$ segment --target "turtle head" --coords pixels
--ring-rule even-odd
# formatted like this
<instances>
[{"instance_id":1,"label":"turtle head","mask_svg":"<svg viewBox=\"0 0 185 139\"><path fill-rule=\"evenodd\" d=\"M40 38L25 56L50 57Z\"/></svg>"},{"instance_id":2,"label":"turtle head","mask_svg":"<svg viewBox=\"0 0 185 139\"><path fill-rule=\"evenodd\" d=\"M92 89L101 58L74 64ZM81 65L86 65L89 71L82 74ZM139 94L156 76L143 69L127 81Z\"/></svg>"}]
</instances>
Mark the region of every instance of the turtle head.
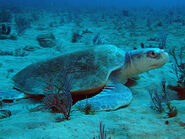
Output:
<instances>
[{"instance_id":1,"label":"turtle head","mask_svg":"<svg viewBox=\"0 0 185 139\"><path fill-rule=\"evenodd\" d=\"M148 71L152 69L158 68L162 66L167 62L169 58L168 53L161 49L157 48L147 48L139 50L134 50L126 53L125 56L125 60L124 65L121 71L122 71L121 73L122 75L120 76L128 78L141 73Z\"/></svg>"},{"instance_id":2,"label":"turtle head","mask_svg":"<svg viewBox=\"0 0 185 139\"><path fill-rule=\"evenodd\" d=\"M126 60L125 63L128 66L132 66L140 73L153 69L158 68L162 66L167 62L169 58L168 53L161 49L157 48L144 48L146 49L132 51L127 53L125 58L127 59L127 58L130 60Z\"/></svg>"}]
</instances>

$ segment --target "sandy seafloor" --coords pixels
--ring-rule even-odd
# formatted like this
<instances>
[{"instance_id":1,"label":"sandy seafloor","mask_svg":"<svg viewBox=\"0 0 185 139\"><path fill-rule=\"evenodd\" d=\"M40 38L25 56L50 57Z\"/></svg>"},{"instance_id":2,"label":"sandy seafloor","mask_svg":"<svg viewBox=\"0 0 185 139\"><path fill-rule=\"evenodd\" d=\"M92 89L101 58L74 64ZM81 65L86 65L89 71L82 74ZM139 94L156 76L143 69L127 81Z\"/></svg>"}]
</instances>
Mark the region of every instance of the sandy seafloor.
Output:
<instances>
[{"instance_id":1,"label":"sandy seafloor","mask_svg":"<svg viewBox=\"0 0 185 139\"><path fill-rule=\"evenodd\" d=\"M105 125L105 129L107 136L111 136L112 139L181 139L185 138L185 127L180 125L179 122L185 122L185 100L171 100L172 105L177 107L178 115L172 118L166 118L165 114L159 114L150 108L151 100L148 91L151 88L159 87L161 80L166 80L167 84L176 85L177 78L173 69L172 68L173 60L170 55L170 60L167 64L160 68L141 74L137 84L131 87L133 94L133 101L129 106L115 111L105 112L97 112L92 115L86 115L82 112L72 109L70 120L59 122L60 123L55 122L56 117L62 115L49 112L29 112L29 108L32 108L38 104L29 99L22 100L8 104L3 104L1 109L6 110L10 110L13 114L8 118L0 119L0 139L18 139L22 138L27 139L83 139L91 139L95 136L99 136L99 125L101 121ZM36 49L33 51L22 50L29 55L23 57L17 56L0 56L0 91L5 91L12 90L13 85L11 81L11 77L28 65L47 58L51 58L62 54L69 50L78 49L82 47L95 47L92 43L93 37L100 32L101 38L105 44L113 44L125 50L132 50L134 47L139 48L142 41L146 46L152 45L157 46L159 42L153 41L149 41L149 39L157 37L159 32L163 29L165 25L161 26L157 26L158 22L163 22L160 17L152 20L151 29L147 29L145 22L142 18L148 13L141 12L142 10L128 11L137 16L136 24L133 37L129 35L130 31L127 21L129 17L118 17L122 15L117 11L109 16L110 11L84 11L78 14L78 18L73 16L76 14L65 11L58 14L44 10L39 13L39 20L31 23L31 27L26 30L22 35L18 36L18 40L0 40L0 50L5 51L13 51L20 48L22 49L26 46L31 46ZM166 29L168 33L166 44L167 51L176 46L177 52L185 43L184 34L185 26L178 22L172 22ZM44 34L47 33L53 33L56 38L57 45L51 48L42 48L36 39L39 34ZM93 33L86 34L76 43L71 43L72 32L76 31L81 32L87 29ZM61 23L59 18L68 16L72 14L73 18L72 20ZM30 17L30 11L27 13L20 13L26 17ZM12 22L12 32L16 33L13 20ZM164 124L167 120L170 124ZM183 14L180 18L184 18ZM171 17L175 20L175 16ZM77 19L81 20L75 22Z\"/></svg>"}]
</instances>

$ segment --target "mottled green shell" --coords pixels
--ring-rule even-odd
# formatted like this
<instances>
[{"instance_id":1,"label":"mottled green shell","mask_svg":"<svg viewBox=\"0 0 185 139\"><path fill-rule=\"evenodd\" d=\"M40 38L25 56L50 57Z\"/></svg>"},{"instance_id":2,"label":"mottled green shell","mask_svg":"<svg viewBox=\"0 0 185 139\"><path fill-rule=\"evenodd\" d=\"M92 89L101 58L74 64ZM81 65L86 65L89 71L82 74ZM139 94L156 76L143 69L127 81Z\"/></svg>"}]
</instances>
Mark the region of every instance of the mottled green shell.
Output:
<instances>
[{"instance_id":1,"label":"mottled green shell","mask_svg":"<svg viewBox=\"0 0 185 139\"><path fill-rule=\"evenodd\" d=\"M28 66L16 74L12 79L14 82L15 88L19 89L27 94L39 95L44 93L44 87L48 81L52 80L53 84L60 84L60 80L63 75L67 73L68 76L71 80L71 90L73 94L73 92L82 93L87 93L86 89L87 90L92 90L98 88L100 88L105 85L108 79L111 72L119 68L124 65L124 60L125 52L115 46L111 45L103 45L95 47L71 52L62 55L58 57L32 64Z\"/></svg>"}]
</instances>

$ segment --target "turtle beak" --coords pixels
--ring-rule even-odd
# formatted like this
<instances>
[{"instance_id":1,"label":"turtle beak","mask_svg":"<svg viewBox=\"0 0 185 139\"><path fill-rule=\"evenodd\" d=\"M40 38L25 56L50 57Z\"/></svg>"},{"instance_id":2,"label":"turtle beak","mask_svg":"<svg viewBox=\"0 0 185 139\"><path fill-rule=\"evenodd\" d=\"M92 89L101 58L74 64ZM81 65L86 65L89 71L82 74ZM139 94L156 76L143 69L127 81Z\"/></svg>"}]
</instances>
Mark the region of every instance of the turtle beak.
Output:
<instances>
[{"instance_id":1,"label":"turtle beak","mask_svg":"<svg viewBox=\"0 0 185 139\"><path fill-rule=\"evenodd\" d=\"M169 56L167 52L163 50L160 54L161 54L161 60L159 61L161 61L159 66L157 67L160 67L167 63L169 60Z\"/></svg>"},{"instance_id":2,"label":"turtle beak","mask_svg":"<svg viewBox=\"0 0 185 139\"><path fill-rule=\"evenodd\" d=\"M165 63L169 61L169 56L167 52L165 51L164 51L160 54L162 55L162 59L163 59Z\"/></svg>"}]
</instances>

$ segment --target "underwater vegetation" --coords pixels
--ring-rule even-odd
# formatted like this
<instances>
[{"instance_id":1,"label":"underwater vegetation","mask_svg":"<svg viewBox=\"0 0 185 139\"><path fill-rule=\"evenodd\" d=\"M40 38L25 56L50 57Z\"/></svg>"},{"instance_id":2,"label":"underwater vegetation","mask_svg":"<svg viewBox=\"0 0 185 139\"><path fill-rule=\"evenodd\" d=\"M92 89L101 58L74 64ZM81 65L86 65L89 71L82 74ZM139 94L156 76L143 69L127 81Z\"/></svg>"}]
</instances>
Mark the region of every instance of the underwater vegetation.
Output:
<instances>
[{"instance_id":1,"label":"underwater vegetation","mask_svg":"<svg viewBox=\"0 0 185 139\"><path fill-rule=\"evenodd\" d=\"M51 78L49 80L45 81L44 91L44 95L45 95L41 103L43 103L35 108L32 108L30 111L32 112L42 110L42 111L47 110L52 110L53 112L62 113L67 121L68 119L69 121L70 115L72 104L72 99L70 91L71 89L70 85L70 81L66 74L65 74L60 78L61 82L56 84L55 83ZM63 120L62 118L58 118L57 121Z\"/></svg>"},{"instance_id":2,"label":"underwater vegetation","mask_svg":"<svg viewBox=\"0 0 185 139\"><path fill-rule=\"evenodd\" d=\"M114 8L88 8L61 7L52 9L32 8L13 8L7 7L5 8L0 6L0 78L1 82L0 91L11 90L12 84L9 82L14 75L28 65L44 59L49 59L63 54L76 49L97 47L97 45L108 44L112 44L126 51L132 51L133 49L152 48L160 48L169 53L170 60L165 66L155 71L152 71L138 77L131 78L126 84L129 88L133 88L133 98L135 102L125 108L120 108L119 110L107 112L94 112L91 105L87 103L84 109L74 110L72 105L75 101L70 94L71 90L71 80L64 71L59 84L55 83L56 76L44 81L45 85L43 86L44 92L43 97L36 105L29 102L20 100L22 104L18 110L19 101L14 102L10 105L0 101L0 117L2 126L0 130L0 139L8 131L15 132L16 127L5 129L7 125L15 125L16 117L24 115L24 118L20 118L23 126L24 122L32 124L39 123L39 118L46 117L44 127L39 127L37 132L51 134L58 135L58 137L52 136L47 138L57 138L65 136L64 132L67 132L67 138L77 138L82 133L82 138L90 137L96 139L123 138L123 130L127 129L129 137L137 138L177 138L182 134L180 133L185 126L184 115L185 85L185 41L184 37L185 23L185 16L184 7L174 8L175 7L157 8L148 7L142 8L122 8L118 9ZM33 107L30 112L37 111L42 111L37 113L30 113L23 108L29 105L28 108ZM148 104L145 108L148 101L152 102L151 108L155 112L150 112ZM146 79L147 86L140 86L140 82ZM101 119L109 126L106 126L101 122L98 128L94 125L98 125ZM164 119L160 117L164 113L167 119L164 126ZM153 87L153 81L159 86L153 89L147 89ZM55 122L51 120L55 115L59 115ZM109 132L108 131L117 126L118 128ZM36 121L33 116L38 116ZM27 131L22 130L27 136ZM150 94L150 100L146 99ZM13 106L10 110L8 106ZM137 87L141 88L138 92ZM28 129L29 132L35 131ZM49 128L52 124L52 130ZM68 136L69 134L77 136ZM145 93L149 91L149 95Z\"/></svg>"},{"instance_id":3,"label":"underwater vegetation","mask_svg":"<svg viewBox=\"0 0 185 139\"><path fill-rule=\"evenodd\" d=\"M0 33L0 40L4 40L8 39L12 40L16 40L18 38L16 36L11 34L11 27L7 24L1 24Z\"/></svg>"},{"instance_id":4,"label":"underwater vegetation","mask_svg":"<svg viewBox=\"0 0 185 139\"><path fill-rule=\"evenodd\" d=\"M176 54L175 52L175 48L172 49L170 53L173 56L175 63L173 66L173 68L175 72L176 76L178 80L177 83L178 83L177 86L169 85L168 88L173 90L177 92L180 99L183 99L181 100L185 99L185 64L183 60L184 56L185 47L181 47L180 50L179 54ZM180 58L177 58L178 57Z\"/></svg>"},{"instance_id":5,"label":"underwater vegetation","mask_svg":"<svg viewBox=\"0 0 185 139\"><path fill-rule=\"evenodd\" d=\"M9 35L11 31L11 30L10 26L3 24L1 26L0 34L7 35Z\"/></svg>"},{"instance_id":6,"label":"underwater vegetation","mask_svg":"<svg viewBox=\"0 0 185 139\"><path fill-rule=\"evenodd\" d=\"M165 81L161 81L162 90L159 94L159 91L158 93L156 88L155 90L150 90L149 92L153 105L150 107L154 110L160 113L165 112L169 118L171 117L175 117L177 115L177 111L178 112L176 107L171 105L170 101L167 95L166 88L166 83Z\"/></svg>"},{"instance_id":7,"label":"underwater vegetation","mask_svg":"<svg viewBox=\"0 0 185 139\"><path fill-rule=\"evenodd\" d=\"M82 112L86 115L90 115L88 114L93 115L95 112L92 107L92 105L87 102L89 101L86 101L86 103L84 107L83 107L79 105L77 108L78 110Z\"/></svg>"},{"instance_id":8,"label":"underwater vegetation","mask_svg":"<svg viewBox=\"0 0 185 139\"><path fill-rule=\"evenodd\" d=\"M78 32L74 32L72 35L72 39L71 42L74 43L78 42L78 40L82 37Z\"/></svg>"},{"instance_id":9,"label":"underwater vegetation","mask_svg":"<svg viewBox=\"0 0 185 139\"><path fill-rule=\"evenodd\" d=\"M105 130L105 126L104 123L103 125L101 121L100 124L99 130L100 130L99 136L93 137L93 139L111 139L111 137L108 137L106 132Z\"/></svg>"},{"instance_id":10,"label":"underwater vegetation","mask_svg":"<svg viewBox=\"0 0 185 139\"><path fill-rule=\"evenodd\" d=\"M3 38L1 35L10 35L11 30L11 26L8 24L11 24L11 20L14 19L16 31L18 35L22 35L26 30L26 29L30 28L31 23L32 21L31 19L26 17L27 16L19 15L15 15L14 17L10 10L2 9L0 9L0 23L4 23L2 25L1 33L0 31L1 36L0 34L0 39L9 39L16 40L17 38L15 34L10 37L7 37L9 36ZM34 15L33 13L32 17L34 20L38 20L37 19Z\"/></svg>"},{"instance_id":11,"label":"underwater vegetation","mask_svg":"<svg viewBox=\"0 0 185 139\"><path fill-rule=\"evenodd\" d=\"M43 99L43 105L42 105L45 109L49 109L53 108L64 115L65 119L69 120L71 109L72 103L71 90L71 81L68 77L67 74L64 73L63 77L61 77L63 82L63 84L61 83L62 85L58 84L60 85L51 84L54 82L47 83L46 81L45 92L45 97ZM62 90L62 94L61 92Z\"/></svg>"}]
</instances>

